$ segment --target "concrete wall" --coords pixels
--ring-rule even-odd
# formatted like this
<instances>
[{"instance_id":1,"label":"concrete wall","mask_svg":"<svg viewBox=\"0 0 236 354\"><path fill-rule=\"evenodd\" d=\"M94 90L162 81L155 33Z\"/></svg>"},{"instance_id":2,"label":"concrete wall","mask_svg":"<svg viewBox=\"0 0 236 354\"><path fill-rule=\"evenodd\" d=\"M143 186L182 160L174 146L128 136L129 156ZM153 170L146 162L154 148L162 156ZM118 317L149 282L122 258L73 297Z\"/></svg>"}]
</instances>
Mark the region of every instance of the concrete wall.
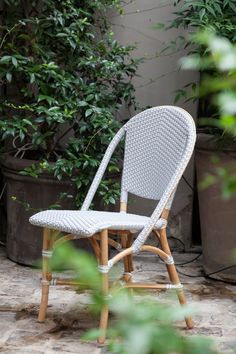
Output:
<instances>
[{"instance_id":1,"label":"concrete wall","mask_svg":"<svg viewBox=\"0 0 236 354\"><path fill-rule=\"evenodd\" d=\"M166 53L160 54L161 50L179 35L181 35L181 31L173 30L169 31L157 30L152 27L157 23L162 22L166 23L174 17L173 13L176 9L174 6L157 0L127 0L124 6L124 15L120 16L115 14L111 15L113 27L116 37L122 44L130 44L135 43L137 48L134 52L134 57L146 57L145 62L141 64L138 72L139 76L134 80L137 100L141 107L168 104L173 104L175 95L174 91L181 88L187 83L198 80L197 73L180 71L178 67L178 60L187 53L185 50L178 51L170 55ZM180 238L185 244L186 248L191 247L192 215L192 204L193 194L191 189L182 178L173 205L168 231L170 235ZM130 211L149 215L155 206L153 202L134 197L131 200ZM196 104L190 103L178 102L177 104L190 112L196 118ZM185 177L192 187L193 183L193 161L191 161L185 173Z\"/></svg>"}]
</instances>

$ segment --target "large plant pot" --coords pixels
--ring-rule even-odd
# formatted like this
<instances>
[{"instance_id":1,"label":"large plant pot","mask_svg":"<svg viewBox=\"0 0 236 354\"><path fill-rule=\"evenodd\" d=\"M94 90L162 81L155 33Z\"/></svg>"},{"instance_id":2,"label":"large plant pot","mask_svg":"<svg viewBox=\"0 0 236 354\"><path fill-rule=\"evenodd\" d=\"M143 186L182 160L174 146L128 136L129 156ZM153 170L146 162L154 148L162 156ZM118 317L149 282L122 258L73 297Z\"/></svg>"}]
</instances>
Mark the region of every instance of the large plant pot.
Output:
<instances>
[{"instance_id":1,"label":"large plant pot","mask_svg":"<svg viewBox=\"0 0 236 354\"><path fill-rule=\"evenodd\" d=\"M23 159L18 159L6 154L2 160L2 171L4 179L7 184L6 197L7 223L7 256L14 261L26 265L35 265L36 261L41 257L42 243L42 228L34 226L29 223L29 217L35 213L40 209L46 209L58 201L60 193L67 192L74 193L69 180L59 181L52 176L45 173L37 179L19 174L23 169L32 165L35 161ZM60 202L62 209L74 209L73 199L65 199ZM87 244L85 240L79 240L79 246L87 248ZM31 210L26 210L24 203L29 203Z\"/></svg>"},{"instance_id":2,"label":"large plant pot","mask_svg":"<svg viewBox=\"0 0 236 354\"><path fill-rule=\"evenodd\" d=\"M236 282L236 267L223 270L225 268L236 264L236 260L233 256L233 249L236 255L236 195L228 200L224 200L222 197L220 182L215 184L205 189L198 188L199 202L199 208L201 232L203 255L204 270L207 275L216 272L218 272L209 276L225 281ZM207 134L199 134L197 140L195 157L196 161L197 183L201 182L205 178L206 174L214 174L216 166L226 168L236 172L236 148L226 149L217 153L219 160L216 165L213 161L213 157L216 153L216 143L213 137Z\"/></svg>"}]
</instances>

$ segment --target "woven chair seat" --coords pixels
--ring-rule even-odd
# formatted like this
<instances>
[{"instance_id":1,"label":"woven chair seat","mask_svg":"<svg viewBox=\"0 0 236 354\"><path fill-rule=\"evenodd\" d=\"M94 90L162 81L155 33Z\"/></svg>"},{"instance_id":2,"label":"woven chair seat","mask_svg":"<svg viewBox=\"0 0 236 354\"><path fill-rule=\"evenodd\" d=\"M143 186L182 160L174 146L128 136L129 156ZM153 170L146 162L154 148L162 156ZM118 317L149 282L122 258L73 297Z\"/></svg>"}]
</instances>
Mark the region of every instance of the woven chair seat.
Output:
<instances>
[{"instance_id":1,"label":"woven chair seat","mask_svg":"<svg viewBox=\"0 0 236 354\"><path fill-rule=\"evenodd\" d=\"M34 225L48 228L70 233L80 237L89 237L96 233L105 229L116 230L131 230L135 232L143 229L150 219L149 217L141 216L133 214L118 212L89 211L57 210L46 210L33 215L30 219L30 223ZM160 229L166 226L166 221L160 218L156 224L154 229Z\"/></svg>"}]
</instances>

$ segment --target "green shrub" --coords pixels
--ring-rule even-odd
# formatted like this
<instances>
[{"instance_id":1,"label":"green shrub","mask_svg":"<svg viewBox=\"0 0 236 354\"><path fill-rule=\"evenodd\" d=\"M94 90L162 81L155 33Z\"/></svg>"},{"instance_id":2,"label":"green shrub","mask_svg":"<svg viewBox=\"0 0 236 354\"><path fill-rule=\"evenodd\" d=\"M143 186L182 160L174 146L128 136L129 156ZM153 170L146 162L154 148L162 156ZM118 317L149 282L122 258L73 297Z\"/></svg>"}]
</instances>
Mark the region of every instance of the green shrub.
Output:
<instances>
[{"instance_id":1,"label":"green shrub","mask_svg":"<svg viewBox=\"0 0 236 354\"><path fill-rule=\"evenodd\" d=\"M174 13L176 17L170 24L167 28L183 28L187 29L191 32L195 32L197 28L197 30L206 29L206 28L210 29L217 34L226 37L233 42L236 40L236 34L235 30L236 26L236 1L234 0L186 0L182 1L180 0L176 0L174 5L178 5L176 12ZM204 53L204 47L200 46ZM188 38L185 39L188 41Z\"/></svg>"},{"instance_id":2,"label":"green shrub","mask_svg":"<svg viewBox=\"0 0 236 354\"><path fill-rule=\"evenodd\" d=\"M134 60L131 56L132 46L123 46L114 39L107 13L109 9L115 7L121 11L118 0L103 0L78 2L74 0L59 1L51 0L43 1L39 0L31 1L4 0L3 23L0 29L1 37L0 46L1 50L0 65L0 87L3 93L0 103L1 118L0 123L0 137L5 143L4 151L9 151L14 154L27 148L23 157L36 160L41 163L24 172L33 177L37 176L44 170L48 170L60 180L64 175L71 178L77 189L76 203L80 206L106 148L120 124L117 118L121 107L135 107L134 90L132 79L136 72L139 60ZM108 175L100 186L99 193L103 196L105 203L114 203L118 195L118 186ZM112 160L109 169L110 173L119 171L119 151Z\"/></svg>"},{"instance_id":3,"label":"green shrub","mask_svg":"<svg viewBox=\"0 0 236 354\"><path fill-rule=\"evenodd\" d=\"M170 43L165 49L168 52L182 49L188 47L190 54L194 53L197 54L203 58L208 56L208 49L200 42L195 42L193 43L191 39L193 34L206 29L210 32L227 38L233 43L236 41L236 0L182 0L184 1L176 0L175 3L176 7L176 11L174 12L175 18L166 25L164 29L168 30L172 28L183 29L184 33L179 36ZM205 95L203 98L201 95L199 102L199 117L210 117L219 119L219 110L211 103L211 96ZM186 86L177 90L175 97L175 103L181 98L195 100L199 98L199 86L194 82L189 82ZM214 68L206 67L200 67L200 83L204 76L205 75L218 75ZM214 134L218 134L222 135L222 130L211 127L210 132Z\"/></svg>"}]
</instances>

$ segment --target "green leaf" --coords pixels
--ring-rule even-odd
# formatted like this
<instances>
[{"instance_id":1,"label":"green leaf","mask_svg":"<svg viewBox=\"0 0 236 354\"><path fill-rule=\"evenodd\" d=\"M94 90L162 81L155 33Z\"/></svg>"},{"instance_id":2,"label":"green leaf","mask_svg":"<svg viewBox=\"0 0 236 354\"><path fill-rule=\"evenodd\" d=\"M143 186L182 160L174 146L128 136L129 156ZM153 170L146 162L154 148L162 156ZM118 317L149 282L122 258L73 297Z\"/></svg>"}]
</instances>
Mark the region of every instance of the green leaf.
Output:
<instances>
[{"instance_id":1,"label":"green leaf","mask_svg":"<svg viewBox=\"0 0 236 354\"><path fill-rule=\"evenodd\" d=\"M35 74L34 73L30 73L30 82L31 84L35 82Z\"/></svg>"},{"instance_id":2,"label":"green leaf","mask_svg":"<svg viewBox=\"0 0 236 354\"><path fill-rule=\"evenodd\" d=\"M234 11L232 12L236 13L236 6L234 2L233 1L229 1L229 7Z\"/></svg>"},{"instance_id":3,"label":"green leaf","mask_svg":"<svg viewBox=\"0 0 236 354\"><path fill-rule=\"evenodd\" d=\"M93 109L87 109L85 112L85 117L89 117L93 112Z\"/></svg>"},{"instance_id":4,"label":"green leaf","mask_svg":"<svg viewBox=\"0 0 236 354\"><path fill-rule=\"evenodd\" d=\"M6 72L6 78L9 83L12 81L12 74L8 72L7 74Z\"/></svg>"},{"instance_id":5,"label":"green leaf","mask_svg":"<svg viewBox=\"0 0 236 354\"><path fill-rule=\"evenodd\" d=\"M8 63L10 62L12 57L8 55L4 55L6 56L1 57L0 62L1 63L3 64Z\"/></svg>"},{"instance_id":6,"label":"green leaf","mask_svg":"<svg viewBox=\"0 0 236 354\"><path fill-rule=\"evenodd\" d=\"M56 37L60 38L67 37L67 34L65 33L58 33L57 32Z\"/></svg>"},{"instance_id":7,"label":"green leaf","mask_svg":"<svg viewBox=\"0 0 236 354\"><path fill-rule=\"evenodd\" d=\"M216 176L211 175L213 174L206 174L203 179L199 184L199 187L202 191L203 190L207 188L216 183L217 179Z\"/></svg>"},{"instance_id":8,"label":"green leaf","mask_svg":"<svg viewBox=\"0 0 236 354\"><path fill-rule=\"evenodd\" d=\"M83 107L88 105L88 103L84 101L79 101L78 104L79 107Z\"/></svg>"},{"instance_id":9,"label":"green leaf","mask_svg":"<svg viewBox=\"0 0 236 354\"><path fill-rule=\"evenodd\" d=\"M206 12L205 8L204 10L203 8L199 13L200 20L202 21L204 16Z\"/></svg>"},{"instance_id":10,"label":"green leaf","mask_svg":"<svg viewBox=\"0 0 236 354\"><path fill-rule=\"evenodd\" d=\"M18 65L18 63L15 57L12 57L12 63L16 68Z\"/></svg>"},{"instance_id":11,"label":"green leaf","mask_svg":"<svg viewBox=\"0 0 236 354\"><path fill-rule=\"evenodd\" d=\"M236 115L236 92L228 91L230 92L222 92L218 97L218 103L223 111L226 115ZM234 119L234 123L235 121L235 116L233 120L233 118L230 121L230 123L232 123ZM229 122L229 116L227 121ZM226 119L225 122L226 124Z\"/></svg>"},{"instance_id":12,"label":"green leaf","mask_svg":"<svg viewBox=\"0 0 236 354\"><path fill-rule=\"evenodd\" d=\"M161 30L159 29L164 29L165 28L165 24L163 23L157 23L153 25L153 28L156 29Z\"/></svg>"},{"instance_id":13,"label":"green leaf","mask_svg":"<svg viewBox=\"0 0 236 354\"><path fill-rule=\"evenodd\" d=\"M93 94L89 94L86 98L87 103L88 102L94 99L94 95Z\"/></svg>"},{"instance_id":14,"label":"green leaf","mask_svg":"<svg viewBox=\"0 0 236 354\"><path fill-rule=\"evenodd\" d=\"M50 105L53 101L54 103L54 98L46 95L39 95L38 98L38 102L46 100Z\"/></svg>"}]
</instances>

